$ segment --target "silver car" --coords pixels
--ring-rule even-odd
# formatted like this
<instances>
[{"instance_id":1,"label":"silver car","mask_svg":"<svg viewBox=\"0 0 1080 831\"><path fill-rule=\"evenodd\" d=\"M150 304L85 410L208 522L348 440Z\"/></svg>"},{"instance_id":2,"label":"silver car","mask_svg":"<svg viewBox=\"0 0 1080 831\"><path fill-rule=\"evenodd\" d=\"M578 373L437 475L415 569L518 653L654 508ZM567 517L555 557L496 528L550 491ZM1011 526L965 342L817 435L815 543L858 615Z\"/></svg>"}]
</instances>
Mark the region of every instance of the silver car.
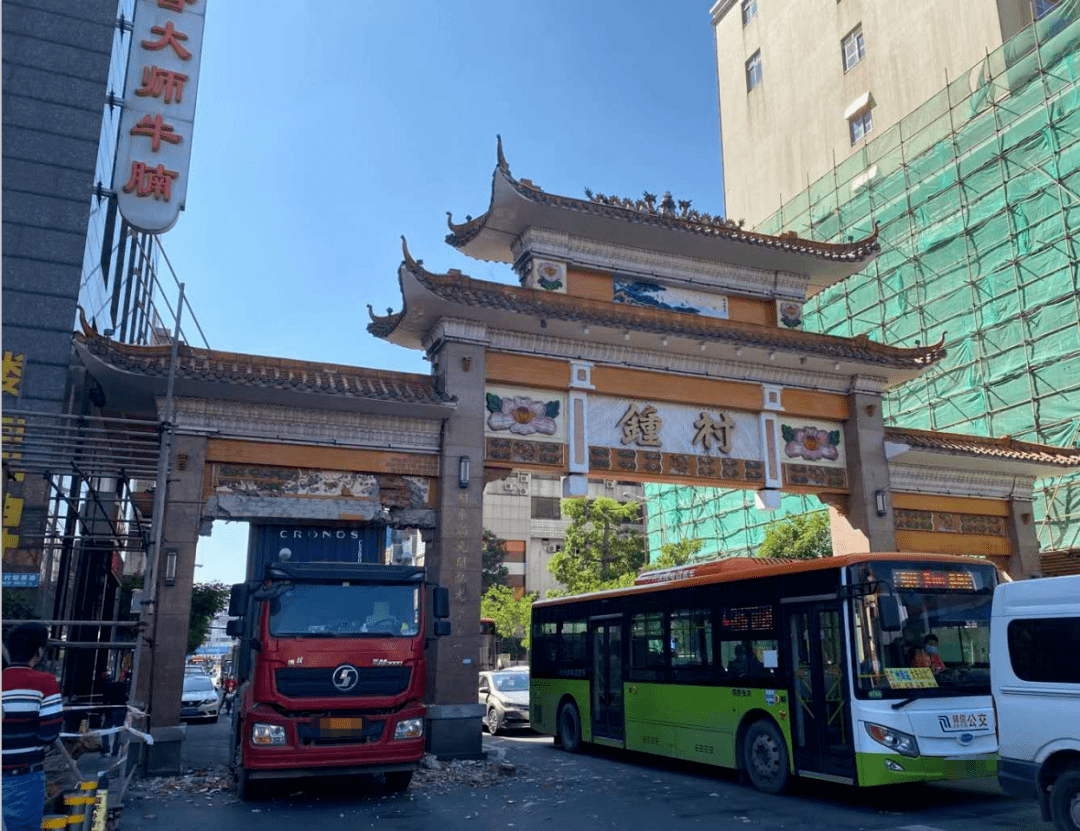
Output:
<instances>
[{"instance_id":1,"label":"silver car","mask_svg":"<svg viewBox=\"0 0 1080 831\"><path fill-rule=\"evenodd\" d=\"M479 682L479 701L486 706L484 725L492 735L496 735L503 729L530 728L529 697L529 672L527 668L480 672Z\"/></svg>"},{"instance_id":2,"label":"silver car","mask_svg":"<svg viewBox=\"0 0 1080 831\"><path fill-rule=\"evenodd\" d=\"M221 698L219 691L215 686L211 677L207 675L190 674L185 677L183 685L181 719L204 719L214 723L218 720Z\"/></svg>"}]
</instances>

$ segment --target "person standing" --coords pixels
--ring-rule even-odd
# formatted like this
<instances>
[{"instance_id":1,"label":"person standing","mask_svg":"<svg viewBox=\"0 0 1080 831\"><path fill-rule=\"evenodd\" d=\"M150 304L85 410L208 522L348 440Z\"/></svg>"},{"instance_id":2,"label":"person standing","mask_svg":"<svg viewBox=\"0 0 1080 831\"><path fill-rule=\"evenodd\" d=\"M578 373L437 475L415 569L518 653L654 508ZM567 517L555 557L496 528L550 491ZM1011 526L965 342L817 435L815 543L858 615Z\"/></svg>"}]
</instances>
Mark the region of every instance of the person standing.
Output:
<instances>
[{"instance_id":1,"label":"person standing","mask_svg":"<svg viewBox=\"0 0 1080 831\"><path fill-rule=\"evenodd\" d=\"M36 831L40 829L44 811L45 787L44 758L46 748L60 737L62 703L57 681L50 673L35 670L36 666L43 658L48 639L48 629L41 623L24 623L15 627L9 635L7 646L10 663L2 672L2 816L7 831Z\"/></svg>"},{"instance_id":2,"label":"person standing","mask_svg":"<svg viewBox=\"0 0 1080 831\"><path fill-rule=\"evenodd\" d=\"M102 693L103 703L106 707L103 727L108 728L120 727L125 723L127 711L127 692L126 685L121 681L112 680L108 672L104 671L100 674L100 679L103 683ZM121 733L116 733L111 736L113 740L111 755L115 757L119 754ZM110 754L110 734L102 735L102 755Z\"/></svg>"}]
</instances>

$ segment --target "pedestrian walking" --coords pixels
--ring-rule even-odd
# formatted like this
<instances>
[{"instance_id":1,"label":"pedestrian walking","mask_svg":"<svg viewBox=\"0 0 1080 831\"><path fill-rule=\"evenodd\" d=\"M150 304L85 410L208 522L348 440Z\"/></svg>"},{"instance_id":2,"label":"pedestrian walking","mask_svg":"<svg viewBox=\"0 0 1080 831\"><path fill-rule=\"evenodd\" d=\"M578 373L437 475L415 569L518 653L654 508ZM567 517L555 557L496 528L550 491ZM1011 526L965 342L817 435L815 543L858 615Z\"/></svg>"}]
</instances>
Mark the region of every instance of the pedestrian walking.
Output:
<instances>
[{"instance_id":1,"label":"pedestrian walking","mask_svg":"<svg viewBox=\"0 0 1080 831\"><path fill-rule=\"evenodd\" d=\"M114 680L106 670L98 676L103 685L102 690L103 703L106 707L103 727L108 728L120 727L125 723L127 711L127 687L122 681ZM115 757L119 754L121 733L102 735L102 754L107 756L110 752L110 737L112 740L112 748L111 755Z\"/></svg>"},{"instance_id":2,"label":"pedestrian walking","mask_svg":"<svg viewBox=\"0 0 1080 831\"><path fill-rule=\"evenodd\" d=\"M2 671L2 815L6 831L36 831L40 829L44 811L45 791L44 757L46 748L60 737L62 704L57 681L50 673L35 670L36 666L43 658L48 639L48 630L43 624L25 623L17 626L10 633L7 644L10 663Z\"/></svg>"}]
</instances>

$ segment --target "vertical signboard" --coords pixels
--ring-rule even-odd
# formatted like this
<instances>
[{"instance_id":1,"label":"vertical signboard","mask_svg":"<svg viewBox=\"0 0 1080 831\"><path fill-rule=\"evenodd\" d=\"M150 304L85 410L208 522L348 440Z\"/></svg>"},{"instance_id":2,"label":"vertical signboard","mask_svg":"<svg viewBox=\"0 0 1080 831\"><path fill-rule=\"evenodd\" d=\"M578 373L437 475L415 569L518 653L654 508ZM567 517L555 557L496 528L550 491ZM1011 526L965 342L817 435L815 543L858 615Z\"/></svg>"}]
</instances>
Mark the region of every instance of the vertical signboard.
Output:
<instances>
[{"instance_id":1,"label":"vertical signboard","mask_svg":"<svg viewBox=\"0 0 1080 831\"><path fill-rule=\"evenodd\" d=\"M149 233L165 232L174 225L185 202L191 149L206 0L137 0L135 12L113 183L120 212L130 225Z\"/></svg>"}]
</instances>

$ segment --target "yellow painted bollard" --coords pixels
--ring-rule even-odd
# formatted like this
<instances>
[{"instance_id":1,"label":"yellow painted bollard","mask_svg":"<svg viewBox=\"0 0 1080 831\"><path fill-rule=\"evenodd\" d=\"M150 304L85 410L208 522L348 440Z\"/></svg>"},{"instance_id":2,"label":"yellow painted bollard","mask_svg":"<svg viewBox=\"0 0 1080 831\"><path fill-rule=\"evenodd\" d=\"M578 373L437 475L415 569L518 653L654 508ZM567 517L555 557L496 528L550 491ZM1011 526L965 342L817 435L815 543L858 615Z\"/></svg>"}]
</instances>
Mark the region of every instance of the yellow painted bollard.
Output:
<instances>
[{"instance_id":1,"label":"yellow painted bollard","mask_svg":"<svg viewBox=\"0 0 1080 831\"><path fill-rule=\"evenodd\" d=\"M41 825L41 829L65 829L67 825L68 816L61 814L44 815Z\"/></svg>"},{"instance_id":2,"label":"yellow painted bollard","mask_svg":"<svg viewBox=\"0 0 1080 831\"><path fill-rule=\"evenodd\" d=\"M66 822L67 828L71 831L80 831L85 823L87 815L91 812L94 801L93 793L80 790L63 794L63 803L67 811Z\"/></svg>"}]
</instances>

